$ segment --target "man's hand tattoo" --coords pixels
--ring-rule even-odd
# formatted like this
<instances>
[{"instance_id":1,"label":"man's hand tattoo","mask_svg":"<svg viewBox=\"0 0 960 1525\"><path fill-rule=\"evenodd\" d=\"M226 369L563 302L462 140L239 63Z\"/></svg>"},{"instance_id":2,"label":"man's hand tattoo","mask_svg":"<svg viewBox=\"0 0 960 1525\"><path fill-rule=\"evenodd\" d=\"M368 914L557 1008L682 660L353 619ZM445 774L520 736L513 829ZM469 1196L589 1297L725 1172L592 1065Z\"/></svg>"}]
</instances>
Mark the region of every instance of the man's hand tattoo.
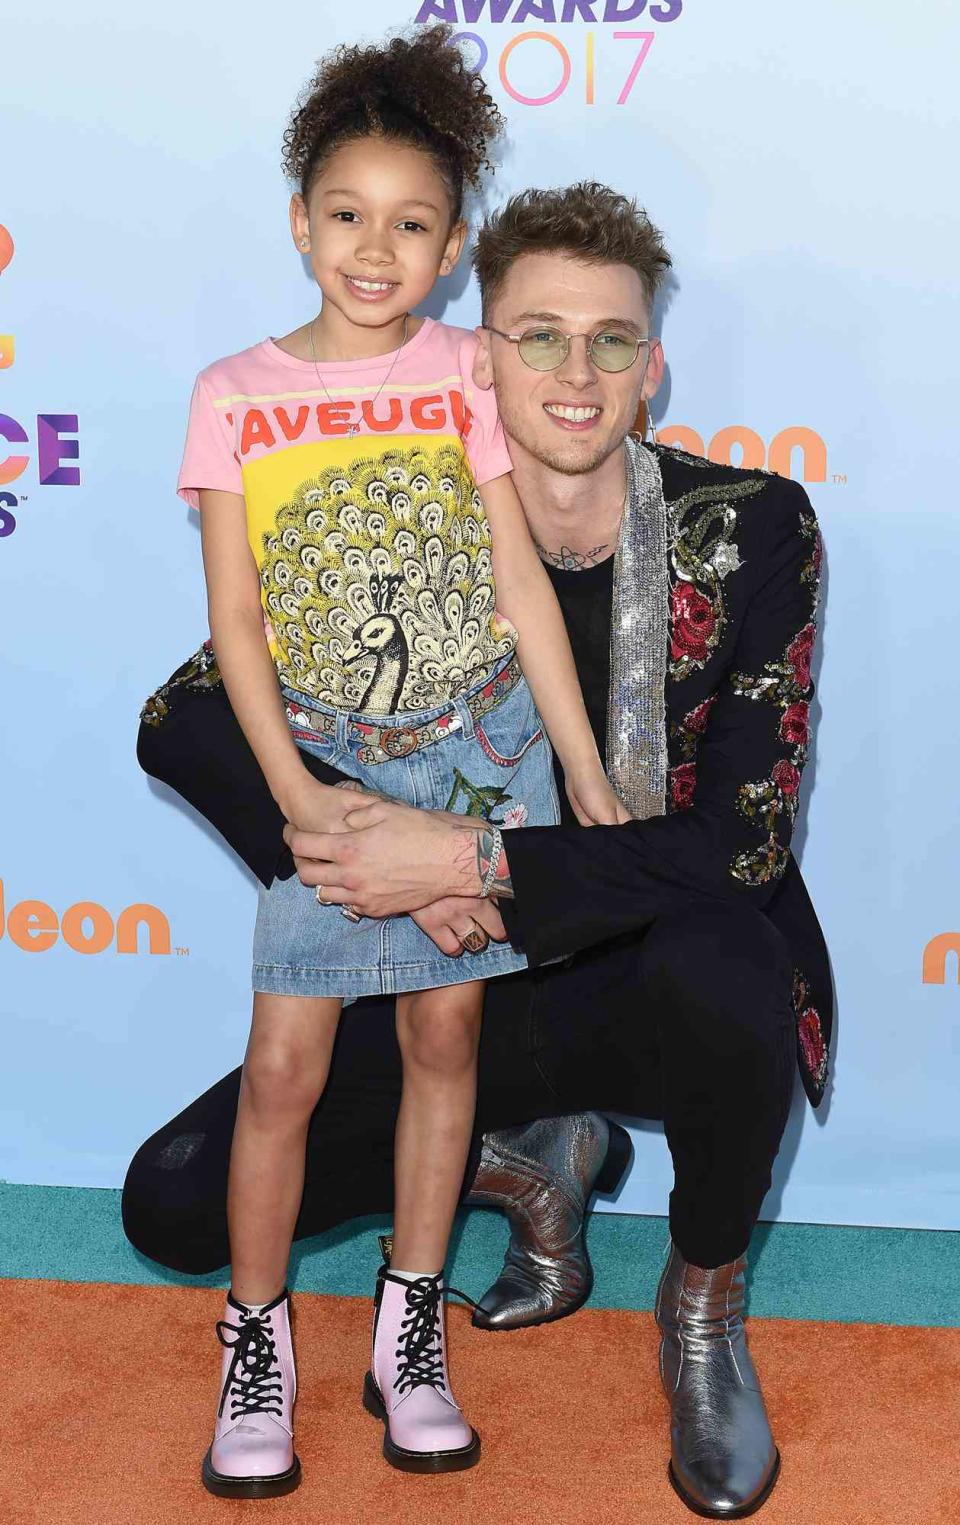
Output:
<instances>
[{"instance_id":1,"label":"man's hand tattoo","mask_svg":"<svg viewBox=\"0 0 960 1525\"><path fill-rule=\"evenodd\" d=\"M514 899L514 892L507 857L506 847L504 844L499 860L489 898L495 899L505 898ZM493 828L487 827L477 831L476 862L481 885L490 866L492 852L495 838Z\"/></svg>"}]
</instances>

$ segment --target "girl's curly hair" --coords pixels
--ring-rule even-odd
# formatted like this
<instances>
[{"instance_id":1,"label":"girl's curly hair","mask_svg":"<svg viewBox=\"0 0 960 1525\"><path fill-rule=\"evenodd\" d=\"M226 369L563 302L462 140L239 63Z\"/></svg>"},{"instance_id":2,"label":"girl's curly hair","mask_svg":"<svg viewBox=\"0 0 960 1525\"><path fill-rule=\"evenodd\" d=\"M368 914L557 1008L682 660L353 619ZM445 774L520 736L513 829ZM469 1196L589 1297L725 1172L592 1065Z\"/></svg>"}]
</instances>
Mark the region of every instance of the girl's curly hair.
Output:
<instances>
[{"instance_id":1,"label":"girl's curly hair","mask_svg":"<svg viewBox=\"0 0 960 1525\"><path fill-rule=\"evenodd\" d=\"M461 52L451 41L452 27L441 24L418 30L411 38L399 36L380 46L341 46L319 61L317 72L299 99L283 138L283 168L290 179L296 181L305 200L322 163L343 144L372 135L421 148L432 157L448 188L453 222L460 217L465 183L478 187L484 167L492 168L487 150L503 128L503 118L479 74L468 70Z\"/></svg>"}]
</instances>

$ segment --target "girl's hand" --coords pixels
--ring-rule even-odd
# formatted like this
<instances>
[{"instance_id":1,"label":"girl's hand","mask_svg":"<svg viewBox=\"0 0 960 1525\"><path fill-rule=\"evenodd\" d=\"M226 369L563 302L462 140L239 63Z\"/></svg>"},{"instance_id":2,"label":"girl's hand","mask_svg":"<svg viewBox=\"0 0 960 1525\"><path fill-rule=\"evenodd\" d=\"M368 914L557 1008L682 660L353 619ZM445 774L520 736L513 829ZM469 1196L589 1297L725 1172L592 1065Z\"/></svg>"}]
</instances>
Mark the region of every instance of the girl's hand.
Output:
<instances>
[{"instance_id":1,"label":"girl's hand","mask_svg":"<svg viewBox=\"0 0 960 1525\"><path fill-rule=\"evenodd\" d=\"M441 951L452 957L484 951L491 938L498 942L506 941L506 932L498 911L490 899L470 898L463 896L450 896L411 914L411 918L434 942Z\"/></svg>"},{"instance_id":2,"label":"girl's hand","mask_svg":"<svg viewBox=\"0 0 960 1525\"><path fill-rule=\"evenodd\" d=\"M567 795L571 806L580 824L586 826L602 824L621 824L634 819L615 793L601 770L592 769L583 773L566 776L565 782Z\"/></svg>"},{"instance_id":3,"label":"girl's hand","mask_svg":"<svg viewBox=\"0 0 960 1525\"><path fill-rule=\"evenodd\" d=\"M288 818L293 826L300 830L328 833L347 832L346 817L364 801L358 800L357 791L364 792L361 785L353 781L335 786L322 783L304 770L304 777L298 781L295 797L288 804Z\"/></svg>"}]
</instances>

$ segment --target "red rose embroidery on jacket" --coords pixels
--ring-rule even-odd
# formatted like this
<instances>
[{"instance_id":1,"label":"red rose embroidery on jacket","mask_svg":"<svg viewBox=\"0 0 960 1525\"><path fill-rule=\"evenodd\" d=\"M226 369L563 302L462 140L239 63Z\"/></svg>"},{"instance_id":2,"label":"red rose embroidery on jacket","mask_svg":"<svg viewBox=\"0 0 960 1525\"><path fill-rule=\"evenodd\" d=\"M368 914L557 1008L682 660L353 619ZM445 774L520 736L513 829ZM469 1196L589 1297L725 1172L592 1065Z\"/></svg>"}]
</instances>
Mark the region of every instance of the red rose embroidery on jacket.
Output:
<instances>
[{"instance_id":1,"label":"red rose embroidery on jacket","mask_svg":"<svg viewBox=\"0 0 960 1525\"><path fill-rule=\"evenodd\" d=\"M693 804L696 785L696 771L695 764L691 762L678 765L670 770L669 777L671 793L671 802L673 810L681 810L690 808Z\"/></svg>"},{"instance_id":2,"label":"red rose embroidery on jacket","mask_svg":"<svg viewBox=\"0 0 960 1525\"><path fill-rule=\"evenodd\" d=\"M809 688L811 680L811 659L815 636L815 626L811 621L799 634L787 649L787 660L793 670L797 684L803 689Z\"/></svg>"},{"instance_id":3,"label":"red rose embroidery on jacket","mask_svg":"<svg viewBox=\"0 0 960 1525\"><path fill-rule=\"evenodd\" d=\"M828 1065L828 1055L819 1012L810 1000L811 992L808 982L799 970L795 970L793 981L793 1002L797 1024L798 1047L802 1064L816 1088L821 1091L825 1084Z\"/></svg>"},{"instance_id":4,"label":"red rose embroidery on jacket","mask_svg":"<svg viewBox=\"0 0 960 1525\"><path fill-rule=\"evenodd\" d=\"M772 770L771 776L783 795L790 797L795 796L799 789L801 775L799 770L792 762L785 760L780 760Z\"/></svg>"},{"instance_id":5,"label":"red rose embroidery on jacket","mask_svg":"<svg viewBox=\"0 0 960 1525\"><path fill-rule=\"evenodd\" d=\"M796 746L805 746L809 739L809 704L803 700L787 706L782 717L780 728L780 737L789 744Z\"/></svg>"},{"instance_id":6,"label":"red rose embroidery on jacket","mask_svg":"<svg viewBox=\"0 0 960 1525\"><path fill-rule=\"evenodd\" d=\"M798 1034L805 1061L810 1072L815 1077L819 1077L825 1058L825 1051L819 1015L815 1008L809 1006L800 1016L798 1028Z\"/></svg>"},{"instance_id":7,"label":"red rose embroidery on jacket","mask_svg":"<svg viewBox=\"0 0 960 1525\"><path fill-rule=\"evenodd\" d=\"M675 662L687 657L696 662L703 662L709 653L711 637L714 635L717 619L711 602L690 583L680 582L673 587L672 598L671 656Z\"/></svg>"},{"instance_id":8,"label":"red rose embroidery on jacket","mask_svg":"<svg viewBox=\"0 0 960 1525\"><path fill-rule=\"evenodd\" d=\"M766 841L752 851L739 853L730 866L733 876L749 884L761 884L782 873L788 860L789 830L797 815L800 780L810 738L811 663L816 631L815 618L811 617L787 644L780 657L766 662L759 673L732 672L730 681L735 696L757 703L771 703L782 710L776 730L777 742L791 749L791 756L773 759L768 776L740 785L736 804L742 816L768 834ZM815 518L801 512L799 526L802 537L812 543L811 559L801 568L800 582L810 588L811 616L815 616L819 595L818 576L823 551Z\"/></svg>"},{"instance_id":9,"label":"red rose embroidery on jacket","mask_svg":"<svg viewBox=\"0 0 960 1525\"><path fill-rule=\"evenodd\" d=\"M682 728L700 735L705 732L710 711L716 700L717 695L713 694L703 701L685 716L681 722Z\"/></svg>"}]
</instances>

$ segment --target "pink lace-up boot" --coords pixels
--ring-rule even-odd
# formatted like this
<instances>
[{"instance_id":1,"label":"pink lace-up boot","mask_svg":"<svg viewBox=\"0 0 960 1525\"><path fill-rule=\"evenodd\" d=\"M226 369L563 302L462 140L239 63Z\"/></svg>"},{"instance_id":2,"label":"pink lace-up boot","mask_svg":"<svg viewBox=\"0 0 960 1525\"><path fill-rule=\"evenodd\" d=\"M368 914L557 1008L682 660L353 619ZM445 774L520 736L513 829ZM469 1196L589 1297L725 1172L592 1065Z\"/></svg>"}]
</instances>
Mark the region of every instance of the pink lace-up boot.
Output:
<instances>
[{"instance_id":1,"label":"pink lace-up boot","mask_svg":"<svg viewBox=\"0 0 960 1525\"><path fill-rule=\"evenodd\" d=\"M480 1438L465 1420L451 1392L446 1364L442 1275L421 1277L409 1282L391 1272L385 1263L379 1270L375 1303L371 1369L365 1377L363 1397L365 1409L385 1423L383 1455L397 1469L419 1473L444 1472L469 1468L480 1460Z\"/></svg>"},{"instance_id":2,"label":"pink lace-up boot","mask_svg":"<svg viewBox=\"0 0 960 1525\"><path fill-rule=\"evenodd\" d=\"M286 1287L277 1298L262 1307L258 1316L227 1292L226 1317L216 1324L216 1333L224 1349L221 1372L222 1387L214 1439L203 1460L202 1479L207 1490L219 1496L248 1498L274 1496L294 1491L301 1479L300 1462L294 1452L292 1413L296 1392L296 1378L289 1319L289 1299Z\"/></svg>"}]
</instances>

